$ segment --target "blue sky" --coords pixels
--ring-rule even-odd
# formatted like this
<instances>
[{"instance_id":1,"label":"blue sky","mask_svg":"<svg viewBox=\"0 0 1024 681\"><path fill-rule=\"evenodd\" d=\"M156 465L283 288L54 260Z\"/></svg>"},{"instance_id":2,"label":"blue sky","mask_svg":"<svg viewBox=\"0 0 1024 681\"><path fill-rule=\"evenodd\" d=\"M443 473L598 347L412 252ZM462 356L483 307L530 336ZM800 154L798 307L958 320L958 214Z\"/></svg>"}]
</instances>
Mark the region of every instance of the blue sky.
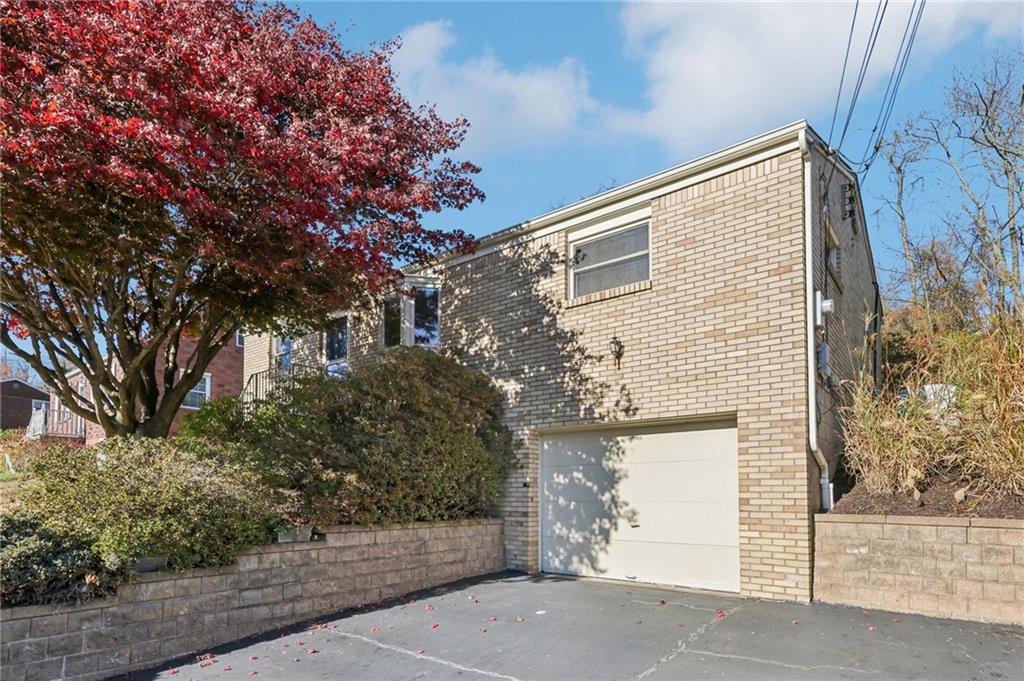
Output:
<instances>
[{"instance_id":1,"label":"blue sky","mask_svg":"<svg viewBox=\"0 0 1024 681\"><path fill-rule=\"evenodd\" d=\"M609 187L637 178L804 117L823 135L828 134L854 3L658 3L625 5L606 3L357 3L311 2L296 5L319 22L333 22L347 47L360 49L401 36L403 44L394 61L402 89L414 103L435 103L444 117L467 116L473 125L462 154L484 168L478 180L488 199L464 211L430 217L430 225L462 228L480 236ZM954 70L980 63L990 51L1022 45L1024 4L1009 2L931 2L927 7L892 119L893 126L906 116L939 106ZM912 3L891 1L843 151L852 157L862 156ZM886 170L881 162L868 175L862 187L879 268L891 268L896 237L888 214L874 215L889 184ZM925 190L914 205L914 224L925 226L939 218L946 198L940 183ZM860 2L849 70L858 68L877 4ZM846 87L840 119L849 101Z\"/></svg>"}]
</instances>

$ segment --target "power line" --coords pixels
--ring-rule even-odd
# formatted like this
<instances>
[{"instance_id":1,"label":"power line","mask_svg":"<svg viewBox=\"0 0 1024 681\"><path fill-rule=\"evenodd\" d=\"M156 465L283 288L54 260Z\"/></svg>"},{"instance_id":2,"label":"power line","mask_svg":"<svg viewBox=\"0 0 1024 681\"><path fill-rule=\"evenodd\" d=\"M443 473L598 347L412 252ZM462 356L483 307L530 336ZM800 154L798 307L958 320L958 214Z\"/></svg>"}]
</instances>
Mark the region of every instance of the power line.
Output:
<instances>
[{"instance_id":1,"label":"power line","mask_svg":"<svg viewBox=\"0 0 1024 681\"><path fill-rule=\"evenodd\" d=\"M862 175L866 175L881 149L882 141L893 111L900 85L906 70L923 14L927 0L922 0L915 13L916 0L908 16L908 20L893 69L890 75L889 85L885 93L862 159L854 164L862 167L861 171Z\"/></svg>"},{"instance_id":2,"label":"power line","mask_svg":"<svg viewBox=\"0 0 1024 681\"><path fill-rule=\"evenodd\" d=\"M852 41L855 30L856 22L859 6L859 0L856 0L853 12L843 64L840 80L835 102L832 120L828 137L828 144L831 146L839 105L841 99Z\"/></svg>"},{"instance_id":3,"label":"power line","mask_svg":"<svg viewBox=\"0 0 1024 681\"><path fill-rule=\"evenodd\" d=\"M841 148L849 128L861 89L863 85L880 32L888 5L888 0L884 0L876 7L876 11L864 56L862 60L856 85L854 89L842 132L837 147Z\"/></svg>"}]
</instances>

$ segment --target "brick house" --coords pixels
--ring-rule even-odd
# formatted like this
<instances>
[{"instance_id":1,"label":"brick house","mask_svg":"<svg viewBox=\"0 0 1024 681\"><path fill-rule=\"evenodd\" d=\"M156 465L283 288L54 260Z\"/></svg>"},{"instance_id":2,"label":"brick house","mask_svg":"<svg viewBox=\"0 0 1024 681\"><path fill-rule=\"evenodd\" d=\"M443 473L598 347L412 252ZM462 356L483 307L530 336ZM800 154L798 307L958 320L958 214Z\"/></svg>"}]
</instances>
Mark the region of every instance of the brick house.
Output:
<instances>
[{"instance_id":1,"label":"brick house","mask_svg":"<svg viewBox=\"0 0 1024 681\"><path fill-rule=\"evenodd\" d=\"M27 426L34 410L43 408L49 403L49 395L46 391L36 387L19 378L7 378L0 380L0 430L23 428Z\"/></svg>"},{"instance_id":2,"label":"brick house","mask_svg":"<svg viewBox=\"0 0 1024 681\"><path fill-rule=\"evenodd\" d=\"M878 347L871 339L882 315L857 177L803 120L567 206L484 238L475 254L442 258L436 266L406 279L416 295L384 302L373 314L339 315L334 329L297 338L250 337L245 349L245 375L250 380L304 366L343 366L349 357L399 344L438 347L458 353L466 364L488 373L507 395L506 421L522 442L503 508L507 562L510 568L709 588L771 598L810 600L812 593L813 513L831 504L831 481L843 452L839 419L844 380L877 369Z\"/></svg>"},{"instance_id":3,"label":"brick house","mask_svg":"<svg viewBox=\"0 0 1024 681\"><path fill-rule=\"evenodd\" d=\"M203 378L190 392L176 414L170 430L170 436L177 432L183 418L197 410L206 401L217 397L238 396L242 393L245 336L240 333L219 351L208 367ZM45 418L31 424L27 433L29 437L41 437L64 438L82 441L86 444L93 444L103 439L105 435L100 426L79 416L68 410L54 391L50 397L50 403ZM67 376L79 393L91 399L92 390L87 381L75 370ZM179 346L180 355L187 357L193 350L193 341L183 337Z\"/></svg>"}]
</instances>

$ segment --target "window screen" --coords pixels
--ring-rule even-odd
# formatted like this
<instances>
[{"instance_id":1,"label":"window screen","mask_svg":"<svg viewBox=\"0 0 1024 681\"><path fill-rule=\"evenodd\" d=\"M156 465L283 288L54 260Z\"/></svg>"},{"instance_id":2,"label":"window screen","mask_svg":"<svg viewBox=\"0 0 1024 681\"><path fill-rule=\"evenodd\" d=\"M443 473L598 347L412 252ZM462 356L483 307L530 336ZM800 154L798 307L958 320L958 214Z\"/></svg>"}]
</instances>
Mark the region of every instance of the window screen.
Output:
<instances>
[{"instance_id":1,"label":"window screen","mask_svg":"<svg viewBox=\"0 0 1024 681\"><path fill-rule=\"evenodd\" d=\"M649 273L648 226L646 224L573 245L573 258L574 296L581 296L646 280Z\"/></svg>"}]
</instances>

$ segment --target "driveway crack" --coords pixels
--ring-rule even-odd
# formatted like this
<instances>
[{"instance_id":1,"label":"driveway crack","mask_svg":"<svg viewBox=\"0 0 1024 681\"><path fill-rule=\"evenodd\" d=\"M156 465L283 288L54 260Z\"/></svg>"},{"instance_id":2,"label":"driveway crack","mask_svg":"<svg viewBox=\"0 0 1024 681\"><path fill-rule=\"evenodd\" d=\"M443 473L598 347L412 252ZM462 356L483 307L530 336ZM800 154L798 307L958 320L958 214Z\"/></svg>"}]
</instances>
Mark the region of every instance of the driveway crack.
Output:
<instances>
[{"instance_id":1,"label":"driveway crack","mask_svg":"<svg viewBox=\"0 0 1024 681\"><path fill-rule=\"evenodd\" d=\"M724 618L717 616L715 618L707 622L695 630L688 637L677 642L676 647L671 651L657 660L652 666L642 672L634 678L634 681L640 681L654 674L660 667L674 659L681 654L685 654L687 646L701 637L706 631ZM752 602L746 602L724 612L727 618L752 604Z\"/></svg>"}]
</instances>

